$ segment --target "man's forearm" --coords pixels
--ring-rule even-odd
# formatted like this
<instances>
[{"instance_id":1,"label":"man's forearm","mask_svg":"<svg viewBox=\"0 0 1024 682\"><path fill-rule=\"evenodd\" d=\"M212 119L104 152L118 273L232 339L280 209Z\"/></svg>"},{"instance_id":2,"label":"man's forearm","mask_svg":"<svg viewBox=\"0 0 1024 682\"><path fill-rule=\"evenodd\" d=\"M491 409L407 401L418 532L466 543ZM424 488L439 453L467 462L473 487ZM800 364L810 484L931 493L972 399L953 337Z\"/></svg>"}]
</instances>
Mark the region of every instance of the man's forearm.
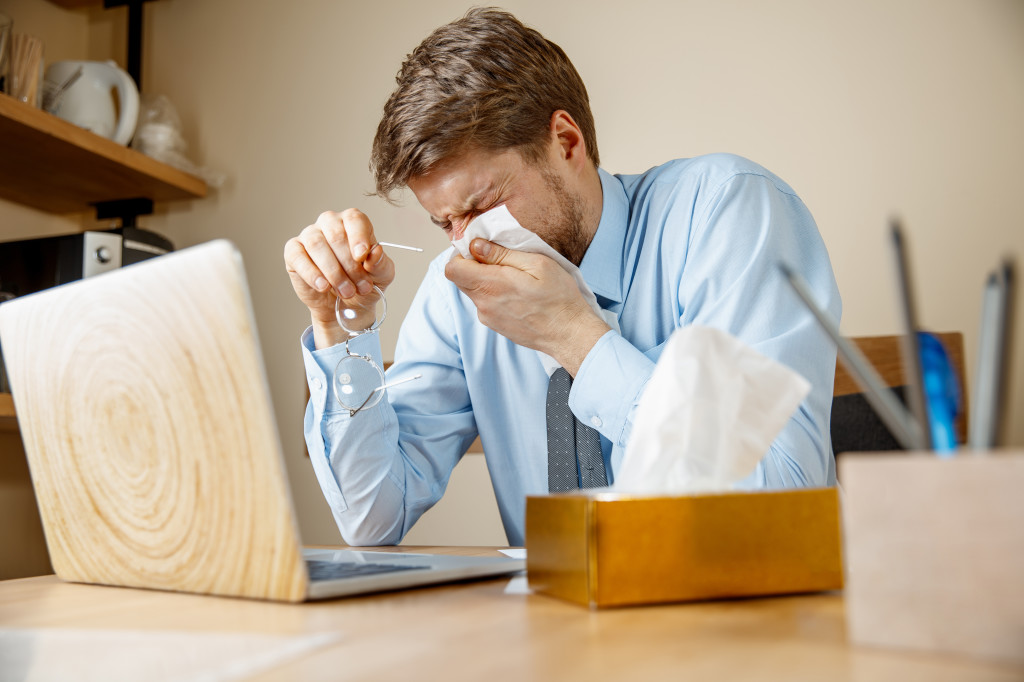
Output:
<instances>
[{"instance_id":1,"label":"man's forearm","mask_svg":"<svg viewBox=\"0 0 1024 682\"><path fill-rule=\"evenodd\" d=\"M566 320L566 335L563 341L550 354L574 378L577 374L581 365L600 338L611 329L608 324L587 310L575 320Z\"/></svg>"}]
</instances>

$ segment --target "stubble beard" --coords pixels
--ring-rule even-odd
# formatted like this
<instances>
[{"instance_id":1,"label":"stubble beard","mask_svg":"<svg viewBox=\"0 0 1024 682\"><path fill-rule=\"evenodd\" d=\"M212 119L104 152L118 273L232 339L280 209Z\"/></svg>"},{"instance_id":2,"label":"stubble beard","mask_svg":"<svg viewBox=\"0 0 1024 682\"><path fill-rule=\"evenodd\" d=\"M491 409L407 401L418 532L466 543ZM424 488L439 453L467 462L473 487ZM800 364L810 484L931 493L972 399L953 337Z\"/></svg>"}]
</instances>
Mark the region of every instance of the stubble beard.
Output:
<instances>
[{"instance_id":1,"label":"stubble beard","mask_svg":"<svg viewBox=\"0 0 1024 682\"><path fill-rule=\"evenodd\" d=\"M570 192L560 177L553 170L545 169L542 174L552 193L554 200L556 215L550 216L546 223L544 240L557 251L572 263L578 267L589 247L592 236L587 233L584 227L584 214L582 198Z\"/></svg>"}]
</instances>

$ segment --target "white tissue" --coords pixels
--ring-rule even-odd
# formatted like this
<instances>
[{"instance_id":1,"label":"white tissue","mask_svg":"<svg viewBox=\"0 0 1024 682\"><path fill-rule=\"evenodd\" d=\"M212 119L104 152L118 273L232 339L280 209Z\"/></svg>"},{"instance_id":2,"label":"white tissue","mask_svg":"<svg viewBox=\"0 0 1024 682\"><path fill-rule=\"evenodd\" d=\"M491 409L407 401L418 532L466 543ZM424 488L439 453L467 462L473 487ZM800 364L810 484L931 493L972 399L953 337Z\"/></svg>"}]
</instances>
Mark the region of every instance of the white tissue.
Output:
<instances>
[{"instance_id":1,"label":"white tissue","mask_svg":"<svg viewBox=\"0 0 1024 682\"><path fill-rule=\"evenodd\" d=\"M617 316L613 313L600 308L593 292L587 284L578 268L537 235L521 226L511 214L504 204L480 215L470 222L461 238L451 243L464 258L473 258L470 253L469 245L474 238L482 238L513 250L541 254L551 258L573 277L583 297L593 310L615 331L619 331ZM538 352L541 361L549 377L559 367L558 363L548 355Z\"/></svg>"},{"instance_id":2,"label":"white tissue","mask_svg":"<svg viewBox=\"0 0 1024 682\"><path fill-rule=\"evenodd\" d=\"M687 326L672 334L640 399L629 442L614 483L616 492L647 494L671 494L724 491L752 473L788 419L810 391L810 383L794 371L762 355L726 332L707 327Z\"/></svg>"}]
</instances>

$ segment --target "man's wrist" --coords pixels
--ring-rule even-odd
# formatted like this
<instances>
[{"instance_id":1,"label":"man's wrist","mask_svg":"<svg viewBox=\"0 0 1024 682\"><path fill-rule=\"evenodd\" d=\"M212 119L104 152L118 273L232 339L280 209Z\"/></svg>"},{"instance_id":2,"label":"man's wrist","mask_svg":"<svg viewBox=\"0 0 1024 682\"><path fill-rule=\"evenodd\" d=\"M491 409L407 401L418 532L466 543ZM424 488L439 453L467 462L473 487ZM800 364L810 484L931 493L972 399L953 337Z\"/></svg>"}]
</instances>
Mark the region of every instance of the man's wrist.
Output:
<instances>
[{"instance_id":1,"label":"man's wrist","mask_svg":"<svg viewBox=\"0 0 1024 682\"><path fill-rule=\"evenodd\" d=\"M342 328L334 315L330 319L322 320L314 316L311 317L311 324L313 329L315 346L318 349L326 348L344 342L360 331L371 328L376 321L373 310L346 321L346 325L349 329Z\"/></svg>"},{"instance_id":2,"label":"man's wrist","mask_svg":"<svg viewBox=\"0 0 1024 682\"><path fill-rule=\"evenodd\" d=\"M326 322L318 320L314 318L311 323L313 334L315 349L320 350L342 343L349 339L351 335L339 326L336 321Z\"/></svg>"},{"instance_id":3,"label":"man's wrist","mask_svg":"<svg viewBox=\"0 0 1024 682\"><path fill-rule=\"evenodd\" d=\"M578 321L567 325L570 332L566 341L553 356L559 363L572 377L576 376L586 357L597 343L611 328L604 320L588 309L587 314L581 316Z\"/></svg>"}]
</instances>

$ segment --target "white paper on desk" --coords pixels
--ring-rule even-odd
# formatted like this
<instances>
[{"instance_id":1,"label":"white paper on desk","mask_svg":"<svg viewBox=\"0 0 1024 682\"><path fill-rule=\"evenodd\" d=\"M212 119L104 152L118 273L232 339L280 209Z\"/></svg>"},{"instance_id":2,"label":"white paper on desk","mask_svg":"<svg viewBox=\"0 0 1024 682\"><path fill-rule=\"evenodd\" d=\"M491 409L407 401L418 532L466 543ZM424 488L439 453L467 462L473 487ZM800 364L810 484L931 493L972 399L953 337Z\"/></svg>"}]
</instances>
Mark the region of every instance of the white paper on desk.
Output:
<instances>
[{"instance_id":1,"label":"white paper on desk","mask_svg":"<svg viewBox=\"0 0 1024 682\"><path fill-rule=\"evenodd\" d=\"M512 576L504 589L504 594L509 595L519 595L532 594L532 590L529 587L525 570ZM525 548L510 548L497 550L501 553L512 558L525 560L527 556Z\"/></svg>"},{"instance_id":2,"label":"white paper on desk","mask_svg":"<svg viewBox=\"0 0 1024 682\"><path fill-rule=\"evenodd\" d=\"M529 585L526 573L518 574L512 577L507 584L503 592L506 595L528 595L533 593L532 589Z\"/></svg>"},{"instance_id":3,"label":"white paper on desk","mask_svg":"<svg viewBox=\"0 0 1024 682\"><path fill-rule=\"evenodd\" d=\"M578 267L554 249L536 234L521 226L504 204L480 215L470 222L461 238L451 243L464 258L472 258L469 247L473 238L481 238L514 250L544 255L551 258L573 277L579 290L590 307L615 331L619 331L618 319L614 313L602 309L597 303L595 295L584 279ZM538 352L542 363L549 377L560 366L551 356Z\"/></svg>"},{"instance_id":4,"label":"white paper on desk","mask_svg":"<svg viewBox=\"0 0 1024 682\"><path fill-rule=\"evenodd\" d=\"M248 678L340 640L339 633L323 633L288 635L187 631L114 630L66 628L0 628L0 681L17 680L25 682L67 680L79 682L135 682L139 680L159 680L163 682L218 682Z\"/></svg>"},{"instance_id":5,"label":"white paper on desk","mask_svg":"<svg viewBox=\"0 0 1024 682\"><path fill-rule=\"evenodd\" d=\"M761 354L726 332L708 327L688 326L673 332L639 401L629 442L613 486L616 492L648 494L672 494L728 490L753 472L788 419L810 391L810 383L794 371Z\"/></svg>"}]
</instances>

